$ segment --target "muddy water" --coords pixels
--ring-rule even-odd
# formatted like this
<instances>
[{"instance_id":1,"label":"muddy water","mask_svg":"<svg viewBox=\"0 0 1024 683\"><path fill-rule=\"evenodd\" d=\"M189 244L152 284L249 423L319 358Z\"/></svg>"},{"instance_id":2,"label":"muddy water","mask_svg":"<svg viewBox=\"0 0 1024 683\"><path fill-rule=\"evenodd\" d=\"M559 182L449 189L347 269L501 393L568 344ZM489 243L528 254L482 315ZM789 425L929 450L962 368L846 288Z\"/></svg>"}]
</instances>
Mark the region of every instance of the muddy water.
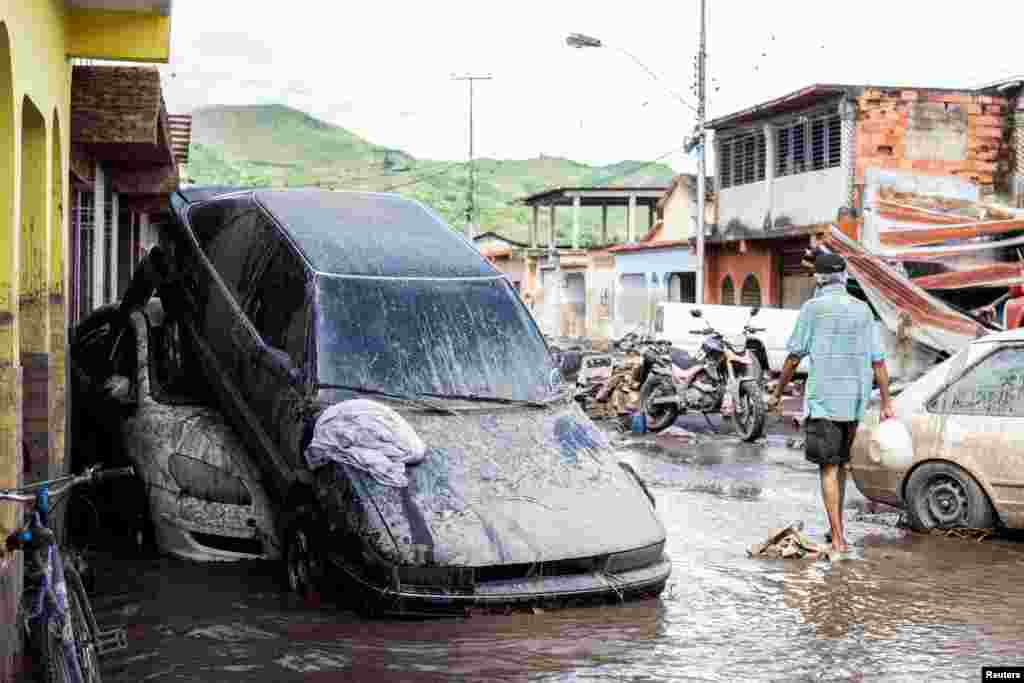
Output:
<instances>
[{"instance_id":1,"label":"muddy water","mask_svg":"<svg viewBox=\"0 0 1024 683\"><path fill-rule=\"evenodd\" d=\"M650 441L629 447L624 456L650 482L668 531L674 574L662 599L613 606L437 621L369 621L330 608L312 609L279 595L273 568L263 565L201 567L166 559L101 564L97 588L99 622L130 624L131 648L106 661L105 681L468 680L523 679L561 681L592 680L924 680L978 680L982 665L1020 663L1024 650L1024 544L1015 541L971 542L908 534L891 526L891 516L874 515L850 483L847 511L861 520L850 523L854 558L843 562L747 559L745 549L788 521L804 520L812 537L822 538L824 519L819 510L817 472L797 452L776 446L760 448L719 439L696 447L663 448Z\"/></svg>"}]
</instances>

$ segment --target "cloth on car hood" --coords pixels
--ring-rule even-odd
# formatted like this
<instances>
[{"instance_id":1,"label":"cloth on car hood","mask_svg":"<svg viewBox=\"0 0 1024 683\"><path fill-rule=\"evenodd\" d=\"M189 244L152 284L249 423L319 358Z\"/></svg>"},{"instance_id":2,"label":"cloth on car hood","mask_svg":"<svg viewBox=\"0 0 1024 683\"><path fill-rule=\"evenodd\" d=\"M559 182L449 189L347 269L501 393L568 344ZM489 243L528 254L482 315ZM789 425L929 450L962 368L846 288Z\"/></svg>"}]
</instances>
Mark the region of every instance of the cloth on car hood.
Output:
<instances>
[{"instance_id":1,"label":"cloth on car hood","mask_svg":"<svg viewBox=\"0 0 1024 683\"><path fill-rule=\"evenodd\" d=\"M364 399L354 399L330 406L318 418L311 443L304 453L308 464L313 469L329 463L349 465L366 472L383 485L402 487L409 485L404 466L423 462L426 446L413 428L396 411L380 403Z\"/></svg>"}]
</instances>

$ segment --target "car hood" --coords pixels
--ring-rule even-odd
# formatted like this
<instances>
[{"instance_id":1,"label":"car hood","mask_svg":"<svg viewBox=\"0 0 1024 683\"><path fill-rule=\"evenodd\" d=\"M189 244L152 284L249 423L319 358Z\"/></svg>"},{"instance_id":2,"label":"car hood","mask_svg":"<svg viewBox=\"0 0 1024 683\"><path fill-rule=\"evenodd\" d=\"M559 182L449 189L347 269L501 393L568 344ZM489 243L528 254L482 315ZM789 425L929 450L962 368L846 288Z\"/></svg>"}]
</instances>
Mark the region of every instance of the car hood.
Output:
<instances>
[{"instance_id":1,"label":"car hood","mask_svg":"<svg viewBox=\"0 0 1024 683\"><path fill-rule=\"evenodd\" d=\"M465 411L456 416L410 412L403 415L428 447L423 462L407 468L408 487L384 486L362 471L345 466L367 509L366 515L386 528L387 533L375 534L379 552L401 563L473 567L553 561L589 557L646 546L665 541L665 530L637 477L619 465L607 436L598 430L575 404L549 409L501 407L483 412Z\"/></svg>"}]
</instances>

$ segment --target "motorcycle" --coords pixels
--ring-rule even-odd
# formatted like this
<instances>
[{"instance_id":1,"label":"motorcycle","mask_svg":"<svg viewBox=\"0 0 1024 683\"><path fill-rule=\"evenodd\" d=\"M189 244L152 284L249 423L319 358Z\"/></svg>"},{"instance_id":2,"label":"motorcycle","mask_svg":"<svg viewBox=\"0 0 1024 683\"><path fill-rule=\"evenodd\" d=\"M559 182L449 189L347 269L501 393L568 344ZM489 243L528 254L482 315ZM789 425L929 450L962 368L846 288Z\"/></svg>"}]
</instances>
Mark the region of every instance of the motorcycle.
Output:
<instances>
[{"instance_id":1,"label":"motorcycle","mask_svg":"<svg viewBox=\"0 0 1024 683\"><path fill-rule=\"evenodd\" d=\"M767 359L763 344L752 335L766 330L749 324L759 311L759 307L753 307L740 335L730 339L709 325L689 333L706 337L695 357L684 351L662 347L647 347L640 373L642 384L640 399L649 432L659 432L672 425L679 414L691 411L731 415L737 431L745 442L753 442L763 434L765 415L763 374ZM699 309L693 309L690 314L699 319L703 316Z\"/></svg>"},{"instance_id":2,"label":"motorcycle","mask_svg":"<svg viewBox=\"0 0 1024 683\"><path fill-rule=\"evenodd\" d=\"M577 377L575 399L593 419L602 419L620 417L624 414L631 414L639 404L639 372L645 348L661 343L640 332L632 331L611 344L611 352L602 354L592 354L582 358L580 370Z\"/></svg>"}]
</instances>

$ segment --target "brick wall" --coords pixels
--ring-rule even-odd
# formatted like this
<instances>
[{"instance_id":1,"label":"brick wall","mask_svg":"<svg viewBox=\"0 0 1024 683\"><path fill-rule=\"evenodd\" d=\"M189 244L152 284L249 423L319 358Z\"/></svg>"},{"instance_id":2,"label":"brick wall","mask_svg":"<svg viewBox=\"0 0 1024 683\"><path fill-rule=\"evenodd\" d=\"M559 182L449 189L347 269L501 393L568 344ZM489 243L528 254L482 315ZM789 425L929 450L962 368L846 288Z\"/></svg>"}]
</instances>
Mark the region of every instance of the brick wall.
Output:
<instances>
[{"instance_id":1,"label":"brick wall","mask_svg":"<svg viewBox=\"0 0 1024 683\"><path fill-rule=\"evenodd\" d=\"M858 99L856 145L855 183L863 188L865 169L870 167L905 170L930 175L950 175L962 177L977 184L984 194L1003 186L1008 179L1010 167L1010 108L1007 98L977 95L965 92L945 92L925 90L890 90L866 89Z\"/></svg>"},{"instance_id":2,"label":"brick wall","mask_svg":"<svg viewBox=\"0 0 1024 683\"><path fill-rule=\"evenodd\" d=\"M1014 104L1013 141L1011 148L1011 165L1013 176L1010 192L1018 208L1024 208L1024 89L1017 96Z\"/></svg>"}]
</instances>

